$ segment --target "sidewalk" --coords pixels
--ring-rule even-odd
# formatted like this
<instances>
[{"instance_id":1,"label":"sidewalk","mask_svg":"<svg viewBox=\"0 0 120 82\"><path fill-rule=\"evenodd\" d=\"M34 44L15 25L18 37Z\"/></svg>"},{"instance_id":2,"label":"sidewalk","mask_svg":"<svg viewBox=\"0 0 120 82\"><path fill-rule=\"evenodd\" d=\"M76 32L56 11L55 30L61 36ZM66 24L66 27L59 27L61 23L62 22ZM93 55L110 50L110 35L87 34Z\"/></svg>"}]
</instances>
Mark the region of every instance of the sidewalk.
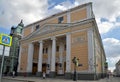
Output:
<instances>
[{"instance_id":1,"label":"sidewalk","mask_svg":"<svg viewBox=\"0 0 120 82\"><path fill-rule=\"evenodd\" d=\"M21 82L23 81L26 82L62 82L60 81L65 82L76 82L74 81L71 79L72 80L62 79L57 79L55 78L51 79L53 78L48 78L44 79L40 77L28 77L18 76L14 78L13 78L9 76L5 77L2 78L4 79L8 79L15 80L19 80L20 81L21 79ZM88 81L82 80L84 81L80 80L77 80L77 82L91 82L89 81ZM97 81L90 81L92 82L96 82Z\"/></svg>"},{"instance_id":2,"label":"sidewalk","mask_svg":"<svg viewBox=\"0 0 120 82\"><path fill-rule=\"evenodd\" d=\"M88 80L81 80L73 81L72 79L70 80L64 79L60 79L52 78L54 79L50 78L47 78L45 79L37 77L26 77L18 76L14 78L10 77L6 76L8 77L2 77L5 79L17 80L21 80L21 82L107 82L105 81L110 82L119 82L120 80L116 81L116 78L113 78L113 77L109 79L105 78L104 79L96 80L95 81L91 80L90 81Z\"/></svg>"}]
</instances>

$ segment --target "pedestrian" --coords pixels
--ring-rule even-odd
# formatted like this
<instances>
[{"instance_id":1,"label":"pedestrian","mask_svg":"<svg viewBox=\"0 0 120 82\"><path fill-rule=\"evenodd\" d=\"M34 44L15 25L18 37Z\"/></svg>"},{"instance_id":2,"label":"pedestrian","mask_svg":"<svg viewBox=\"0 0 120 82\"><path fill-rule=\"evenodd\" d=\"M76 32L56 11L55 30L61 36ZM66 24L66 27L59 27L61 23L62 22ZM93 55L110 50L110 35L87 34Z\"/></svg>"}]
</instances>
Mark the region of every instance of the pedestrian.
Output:
<instances>
[{"instance_id":1,"label":"pedestrian","mask_svg":"<svg viewBox=\"0 0 120 82\"><path fill-rule=\"evenodd\" d=\"M13 71L12 73L13 79L15 76L15 71Z\"/></svg>"},{"instance_id":2,"label":"pedestrian","mask_svg":"<svg viewBox=\"0 0 120 82\"><path fill-rule=\"evenodd\" d=\"M43 73L43 79L47 78L46 77L46 75L44 71Z\"/></svg>"}]
</instances>

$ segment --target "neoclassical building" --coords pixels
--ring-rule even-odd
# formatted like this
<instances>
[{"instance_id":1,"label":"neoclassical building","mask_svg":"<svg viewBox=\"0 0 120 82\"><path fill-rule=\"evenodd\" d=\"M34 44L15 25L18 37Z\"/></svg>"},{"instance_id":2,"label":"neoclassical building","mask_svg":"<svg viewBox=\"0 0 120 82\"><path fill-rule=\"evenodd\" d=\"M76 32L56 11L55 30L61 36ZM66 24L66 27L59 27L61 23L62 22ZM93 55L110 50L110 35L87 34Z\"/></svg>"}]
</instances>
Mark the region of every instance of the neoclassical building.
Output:
<instances>
[{"instance_id":1,"label":"neoclassical building","mask_svg":"<svg viewBox=\"0 0 120 82\"><path fill-rule=\"evenodd\" d=\"M92 9L92 3L88 3L69 9L66 11L59 13L53 15L42 20L33 23L28 25L23 28L23 36L20 42L19 65L18 70L19 75L25 75L30 76L32 75L37 76L41 76L44 71L47 75L47 76L52 78L57 76L59 75L63 76L68 79L72 79L74 70L74 65L72 61L73 57L79 58L79 63L83 65L77 68L78 79L97 79L102 77L106 73L104 63L106 62L106 58L101 38L98 29L95 19Z\"/></svg>"}]
</instances>

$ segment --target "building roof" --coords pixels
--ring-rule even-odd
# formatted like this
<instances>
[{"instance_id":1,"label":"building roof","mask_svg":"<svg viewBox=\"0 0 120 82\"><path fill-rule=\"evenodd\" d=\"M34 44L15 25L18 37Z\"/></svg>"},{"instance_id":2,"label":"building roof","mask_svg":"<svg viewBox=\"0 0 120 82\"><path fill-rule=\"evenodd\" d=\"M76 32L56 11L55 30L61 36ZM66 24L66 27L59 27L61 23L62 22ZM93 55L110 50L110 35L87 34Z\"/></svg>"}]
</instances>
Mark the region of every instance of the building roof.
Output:
<instances>
[{"instance_id":1,"label":"building roof","mask_svg":"<svg viewBox=\"0 0 120 82\"><path fill-rule=\"evenodd\" d=\"M90 3L86 3L75 7L62 12L54 14L43 19L37 21L33 23L29 24L24 27L25 28L38 23L46 20L53 17L63 14L69 11L72 11L76 9L84 7L88 5L92 5L92 2L88 2Z\"/></svg>"}]
</instances>

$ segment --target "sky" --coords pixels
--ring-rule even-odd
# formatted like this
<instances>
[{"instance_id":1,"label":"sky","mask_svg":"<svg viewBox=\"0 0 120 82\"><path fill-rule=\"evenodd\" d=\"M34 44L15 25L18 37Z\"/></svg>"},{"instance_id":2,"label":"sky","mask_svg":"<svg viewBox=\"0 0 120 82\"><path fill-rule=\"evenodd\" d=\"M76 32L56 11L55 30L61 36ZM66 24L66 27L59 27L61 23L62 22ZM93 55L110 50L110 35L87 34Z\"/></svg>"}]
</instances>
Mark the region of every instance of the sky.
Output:
<instances>
[{"instance_id":1,"label":"sky","mask_svg":"<svg viewBox=\"0 0 120 82\"><path fill-rule=\"evenodd\" d=\"M109 69L113 70L115 68L115 64L120 58L120 21L120 8L119 3L120 5L120 0L30 0L32 1L28 0L0 0L0 33L4 33L8 34L10 33L10 29L12 26L16 26L20 21L22 18L25 26L26 25L34 22L49 16L56 13L67 10L68 9L87 2L92 2L93 4L93 12L94 12L97 23L102 39L106 55L109 66Z\"/></svg>"}]
</instances>

